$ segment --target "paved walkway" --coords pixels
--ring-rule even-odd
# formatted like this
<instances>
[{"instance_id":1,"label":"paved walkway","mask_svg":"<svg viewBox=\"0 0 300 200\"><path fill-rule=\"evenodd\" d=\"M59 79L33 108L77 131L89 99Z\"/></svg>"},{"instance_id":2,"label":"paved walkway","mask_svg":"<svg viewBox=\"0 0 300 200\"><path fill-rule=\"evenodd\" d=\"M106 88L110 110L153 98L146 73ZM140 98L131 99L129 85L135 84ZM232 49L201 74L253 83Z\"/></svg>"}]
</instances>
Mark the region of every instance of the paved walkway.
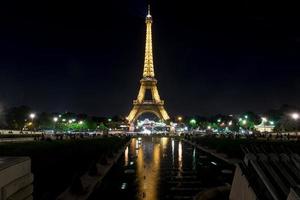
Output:
<instances>
[{"instance_id":1,"label":"paved walkway","mask_svg":"<svg viewBox=\"0 0 300 200\"><path fill-rule=\"evenodd\" d=\"M24 138L0 138L0 143L4 143L19 142L23 142L34 141L34 138L32 137L26 137Z\"/></svg>"}]
</instances>

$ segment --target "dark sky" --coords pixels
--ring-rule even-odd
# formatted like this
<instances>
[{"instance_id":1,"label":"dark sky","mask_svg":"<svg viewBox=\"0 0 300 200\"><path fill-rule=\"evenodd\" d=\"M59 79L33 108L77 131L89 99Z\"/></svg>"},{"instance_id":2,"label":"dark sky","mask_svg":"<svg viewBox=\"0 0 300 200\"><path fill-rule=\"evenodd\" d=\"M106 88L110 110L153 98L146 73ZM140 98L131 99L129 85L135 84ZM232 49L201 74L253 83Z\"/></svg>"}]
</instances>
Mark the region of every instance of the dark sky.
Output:
<instances>
[{"instance_id":1,"label":"dark sky","mask_svg":"<svg viewBox=\"0 0 300 200\"><path fill-rule=\"evenodd\" d=\"M297 6L285 1L230 1L219 0L211 1L189 1L157 0L152 2L154 56L155 70L161 98L165 100L167 111L172 115L179 114L190 115L194 114L203 115L222 113L237 113L249 110L261 112L269 108L275 108L284 103L300 106L300 24L300 17L296 10ZM145 26L144 22L147 6L146 0L79 1L75 0L69 1L53 0L19 1L11 0L0 6L0 106L8 106L26 104L38 111L63 111L84 112L89 114L102 116L119 114L126 115L131 108L132 100L136 98L142 73L144 52Z\"/></svg>"}]
</instances>

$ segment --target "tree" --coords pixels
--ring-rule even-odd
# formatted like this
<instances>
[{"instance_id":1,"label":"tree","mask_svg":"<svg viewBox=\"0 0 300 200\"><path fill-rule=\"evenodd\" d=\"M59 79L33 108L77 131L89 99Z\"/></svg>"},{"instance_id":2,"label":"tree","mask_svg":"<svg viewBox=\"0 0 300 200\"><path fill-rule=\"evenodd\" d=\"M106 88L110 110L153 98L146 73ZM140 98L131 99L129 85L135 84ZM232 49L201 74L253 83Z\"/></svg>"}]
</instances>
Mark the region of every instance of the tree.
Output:
<instances>
[{"instance_id":1,"label":"tree","mask_svg":"<svg viewBox=\"0 0 300 200\"><path fill-rule=\"evenodd\" d=\"M23 129L25 124L28 119L29 114L31 110L30 107L26 106L23 105L23 106L9 108L9 109L5 111L5 115L6 121L7 124L9 129L21 130Z\"/></svg>"},{"instance_id":2,"label":"tree","mask_svg":"<svg viewBox=\"0 0 300 200\"><path fill-rule=\"evenodd\" d=\"M52 129L54 125L53 118L51 114L44 112L42 112L38 117L36 121L37 121L37 127L39 127L39 129Z\"/></svg>"}]
</instances>

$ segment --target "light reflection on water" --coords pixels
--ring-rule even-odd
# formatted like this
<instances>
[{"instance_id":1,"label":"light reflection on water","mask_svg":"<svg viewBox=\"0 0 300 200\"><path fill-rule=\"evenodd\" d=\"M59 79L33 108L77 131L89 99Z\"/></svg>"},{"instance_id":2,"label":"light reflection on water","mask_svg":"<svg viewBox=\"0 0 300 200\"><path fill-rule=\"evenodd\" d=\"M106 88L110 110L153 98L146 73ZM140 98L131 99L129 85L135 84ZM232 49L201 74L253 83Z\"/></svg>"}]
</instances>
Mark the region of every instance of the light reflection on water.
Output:
<instances>
[{"instance_id":1,"label":"light reflection on water","mask_svg":"<svg viewBox=\"0 0 300 200\"><path fill-rule=\"evenodd\" d=\"M193 152L193 154L192 158L193 156L192 162L193 170L197 169L196 168L196 148L194 147Z\"/></svg>"},{"instance_id":2,"label":"light reflection on water","mask_svg":"<svg viewBox=\"0 0 300 200\"><path fill-rule=\"evenodd\" d=\"M168 138L152 138L152 141L144 140L141 144L138 155L137 160L137 179L139 180L138 193L137 198L147 200L154 200L158 199L158 187L160 172L160 165L161 159L160 155L162 150L166 146L168 142Z\"/></svg>"},{"instance_id":3,"label":"light reflection on water","mask_svg":"<svg viewBox=\"0 0 300 200\"><path fill-rule=\"evenodd\" d=\"M175 142L173 138L172 139L172 163L174 167L175 157L175 148L174 150L175 146Z\"/></svg>"},{"instance_id":4,"label":"light reflection on water","mask_svg":"<svg viewBox=\"0 0 300 200\"><path fill-rule=\"evenodd\" d=\"M179 141L178 146L178 167L180 173L182 170L182 143L183 142Z\"/></svg>"},{"instance_id":5,"label":"light reflection on water","mask_svg":"<svg viewBox=\"0 0 300 200\"><path fill-rule=\"evenodd\" d=\"M225 175L220 172L224 169L232 169L231 167L195 148L176 138L158 137L144 137L140 138L133 138L129 146L125 150L124 155L106 177L102 184L103 185L90 200L97 200L101 199L106 200L118 199L129 200L141 200L176 199L187 198L191 199L205 188L215 187L227 183L231 183L232 178L231 174Z\"/></svg>"},{"instance_id":6,"label":"light reflection on water","mask_svg":"<svg viewBox=\"0 0 300 200\"><path fill-rule=\"evenodd\" d=\"M128 166L129 156L129 147L127 146L124 153L124 159L125 157L124 162L125 162L124 165L127 166Z\"/></svg>"}]
</instances>

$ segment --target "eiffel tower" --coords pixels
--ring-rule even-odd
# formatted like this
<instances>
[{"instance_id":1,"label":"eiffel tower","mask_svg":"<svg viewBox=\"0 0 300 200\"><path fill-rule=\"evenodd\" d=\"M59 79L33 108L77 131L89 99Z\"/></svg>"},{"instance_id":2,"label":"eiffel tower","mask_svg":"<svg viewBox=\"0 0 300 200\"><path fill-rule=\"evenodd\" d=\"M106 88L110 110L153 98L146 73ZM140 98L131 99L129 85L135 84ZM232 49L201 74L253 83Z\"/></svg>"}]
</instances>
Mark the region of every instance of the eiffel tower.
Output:
<instances>
[{"instance_id":1,"label":"eiffel tower","mask_svg":"<svg viewBox=\"0 0 300 200\"><path fill-rule=\"evenodd\" d=\"M159 93L157 87L157 81L155 78L153 61L152 44L152 17L150 13L150 6L148 6L148 13L146 17L146 39L145 56L144 63L143 76L140 82L140 87L137 99L133 101L133 107L128 116L127 119L130 124L134 123L141 114L146 113L152 113L156 115L160 119L164 121L168 121L170 119L164 107L164 101L160 99ZM145 100L145 94L147 90L151 90L152 100Z\"/></svg>"}]
</instances>

